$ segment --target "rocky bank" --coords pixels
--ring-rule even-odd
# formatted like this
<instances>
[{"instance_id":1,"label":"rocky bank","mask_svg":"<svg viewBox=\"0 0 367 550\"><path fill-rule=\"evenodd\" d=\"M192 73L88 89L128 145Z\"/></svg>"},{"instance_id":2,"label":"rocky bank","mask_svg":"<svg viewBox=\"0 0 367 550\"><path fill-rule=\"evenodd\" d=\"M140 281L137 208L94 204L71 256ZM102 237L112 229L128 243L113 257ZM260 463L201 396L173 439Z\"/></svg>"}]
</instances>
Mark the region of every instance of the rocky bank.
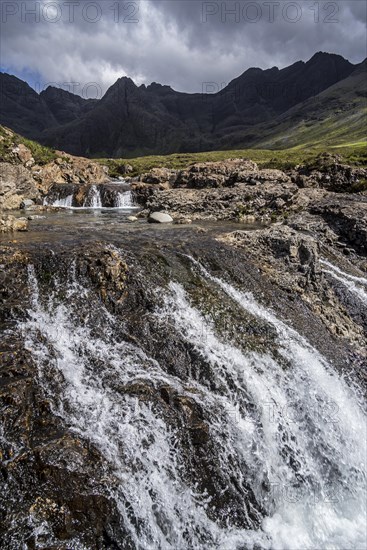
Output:
<instances>
[{"instance_id":1,"label":"rocky bank","mask_svg":"<svg viewBox=\"0 0 367 550\"><path fill-rule=\"evenodd\" d=\"M40 204L54 184L97 184L109 181L107 168L88 159L73 156L56 150L52 155L52 160L45 159L42 163L37 163L32 154L31 149L19 141L17 136L9 129L1 127L0 144L1 148L0 169L0 210L7 210L18 209L25 200L30 200Z\"/></svg>"},{"instance_id":2,"label":"rocky bank","mask_svg":"<svg viewBox=\"0 0 367 550\"><path fill-rule=\"evenodd\" d=\"M260 169L252 160L236 159L223 162L212 162L195 164L185 170L154 169L131 183L137 200L146 207L139 216L148 216L157 211L169 213L177 223L235 220L240 223L261 224L262 228L236 231L220 236L220 241L245 252L246 256L280 289L300 298L322 321L335 336L349 340L365 358L366 307L348 292L341 292L342 283L325 272L327 268L322 262L327 258L335 264L363 279L367 272L367 168L344 165L340 156L324 153L311 163L298 166L286 172L272 169ZM334 289L330 291L330 282L333 282ZM339 284L339 291L334 290Z\"/></svg>"}]
</instances>

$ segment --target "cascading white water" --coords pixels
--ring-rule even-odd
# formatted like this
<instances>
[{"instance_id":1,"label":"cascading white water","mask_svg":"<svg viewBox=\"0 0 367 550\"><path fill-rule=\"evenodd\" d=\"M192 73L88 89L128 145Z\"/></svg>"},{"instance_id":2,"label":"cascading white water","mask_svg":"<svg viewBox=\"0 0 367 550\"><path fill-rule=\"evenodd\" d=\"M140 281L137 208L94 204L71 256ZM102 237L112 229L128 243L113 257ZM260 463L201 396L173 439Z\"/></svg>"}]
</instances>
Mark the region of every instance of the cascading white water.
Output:
<instances>
[{"instance_id":1,"label":"cascading white water","mask_svg":"<svg viewBox=\"0 0 367 550\"><path fill-rule=\"evenodd\" d=\"M296 332L259 304L251 294L245 294L196 265L200 271L249 314L271 325L278 335L278 351L288 366L271 355L245 351L218 336L212 323L192 305L183 287L172 282L164 293L164 305L156 312L157 320L172 322L183 338L194 347L210 370L210 386L192 377L185 383L173 375L168 375L159 364L136 346L113 339L114 318L103 308L105 330L97 337L74 316L72 306L73 296L89 295L74 279L68 284L67 301L60 303L51 299L42 305L34 272L30 269L29 278L33 293L33 302L29 320L21 325L28 348L37 360L40 376L45 392L52 398L55 410L79 435L95 444L112 467L119 482L114 494L120 513L136 547L140 549L218 550L253 549L363 549L365 545L364 459L366 442L362 432L366 419L354 394L321 356ZM220 469L228 479L234 478L240 486L244 478L267 513L261 530L241 529L230 526L220 526L207 515L208 498L184 482L180 474L182 458L177 449L175 432L145 403L119 390L126 384L141 381L157 385L163 382L194 399L202 406L212 439L220 451ZM56 396L51 387L54 374L64 377ZM264 482L271 486L270 493L264 490ZM100 362L104 368L93 367Z\"/></svg>"},{"instance_id":2,"label":"cascading white water","mask_svg":"<svg viewBox=\"0 0 367 550\"><path fill-rule=\"evenodd\" d=\"M71 208L72 207L73 199L73 194L71 194L66 197L61 199L61 198L55 200L50 203L47 198L44 200L44 204L50 206L67 208Z\"/></svg>"},{"instance_id":3,"label":"cascading white water","mask_svg":"<svg viewBox=\"0 0 367 550\"><path fill-rule=\"evenodd\" d=\"M126 189L126 185L124 191L119 191L117 185L115 190L111 184L109 190L110 196L105 198L99 186L95 185L89 186L89 188L84 199L82 208L90 209L100 209L105 207L110 208L126 209L127 210L138 208L134 203L132 193L130 189ZM52 199L47 196L44 200L44 205L68 208L81 208L77 206L73 207L74 195L71 194L64 198ZM105 201L106 206L104 206L103 201Z\"/></svg>"},{"instance_id":4,"label":"cascading white water","mask_svg":"<svg viewBox=\"0 0 367 550\"><path fill-rule=\"evenodd\" d=\"M34 271L30 270L30 284L33 289L33 305L29 321L22 326L27 346L38 361L41 381L46 392L53 397L55 410L78 434L94 443L113 467L120 483L115 495L119 510L137 548L142 549L183 549L221 548L230 550L236 546L236 541L248 544L250 549L257 543L263 548L269 548L266 534L249 531L221 530L206 514L207 498L185 484L180 477L180 459L176 450L176 436L163 420L155 415L150 406L119 391L119 387L132 382L162 383L170 385L184 394L186 390L176 377L167 375L156 361L149 358L140 350L130 344L113 341L113 318L105 311L105 324L110 327L109 340L93 337L88 329L73 320L72 308L68 306L72 301L73 295L87 292L73 281L69 287L67 304L56 305L49 302L46 308L42 307ZM54 374L63 375L64 383L57 396L53 395L48 378ZM103 369L93 373L91 359L103 362ZM132 517L145 527L139 532L132 521ZM39 339L40 332L46 340Z\"/></svg>"},{"instance_id":5,"label":"cascading white water","mask_svg":"<svg viewBox=\"0 0 367 550\"><path fill-rule=\"evenodd\" d=\"M254 394L254 401L271 407L272 422L262 416L262 425L264 430L262 443L267 452L261 452L262 470L268 473L269 479L278 492L278 501L270 517L264 520L263 528L270 535L273 549L316 548L365 548L366 487L365 464L367 450L366 417L355 394L319 353L310 346L298 333L281 321L271 312L259 304L250 293L240 292L231 285L213 276L192 258L191 259L205 277L214 282L232 299L247 312L271 324L277 331L279 342L279 351L292 367L286 370L274 361L264 367L257 361L249 373L245 361L233 359L235 366L246 369L246 376L253 375L257 367L261 372L257 385L260 389L260 394ZM213 343L207 342L203 354L213 349ZM256 385L252 379L247 390L256 390ZM283 458L282 444L287 448L287 459ZM197 346L203 346L197 334Z\"/></svg>"},{"instance_id":6,"label":"cascading white water","mask_svg":"<svg viewBox=\"0 0 367 550\"><path fill-rule=\"evenodd\" d=\"M323 272L329 274L336 280L343 284L348 290L350 292L359 298L363 303L367 305L367 279L363 277L359 277L351 275L343 271L333 264L326 260L321 259L320 261L321 265L326 266L323 268Z\"/></svg>"},{"instance_id":7,"label":"cascading white water","mask_svg":"<svg viewBox=\"0 0 367 550\"><path fill-rule=\"evenodd\" d=\"M117 195L116 207L122 209L130 209L134 208L133 200L132 198L132 194L130 190L129 190L122 192L118 192Z\"/></svg>"},{"instance_id":8,"label":"cascading white water","mask_svg":"<svg viewBox=\"0 0 367 550\"><path fill-rule=\"evenodd\" d=\"M102 208L102 202L100 192L97 186L96 185L92 185L89 190L86 198L83 205L85 207L93 208L97 209Z\"/></svg>"}]
</instances>

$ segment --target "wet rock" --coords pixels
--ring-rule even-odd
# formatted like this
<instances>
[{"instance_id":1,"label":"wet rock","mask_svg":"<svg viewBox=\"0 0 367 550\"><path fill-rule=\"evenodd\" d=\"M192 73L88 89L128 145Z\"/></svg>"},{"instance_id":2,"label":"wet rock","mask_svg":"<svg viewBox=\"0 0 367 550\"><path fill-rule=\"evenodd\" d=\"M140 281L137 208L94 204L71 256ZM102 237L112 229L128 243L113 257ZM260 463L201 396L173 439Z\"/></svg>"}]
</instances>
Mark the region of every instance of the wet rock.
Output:
<instances>
[{"instance_id":1,"label":"wet rock","mask_svg":"<svg viewBox=\"0 0 367 550\"><path fill-rule=\"evenodd\" d=\"M116 305L122 302L125 296L127 281L129 270L127 263L123 260L118 252L113 248L106 248L98 258L89 253L88 270L89 274L92 279L98 286L101 297L104 302L109 301Z\"/></svg>"},{"instance_id":2,"label":"wet rock","mask_svg":"<svg viewBox=\"0 0 367 550\"><path fill-rule=\"evenodd\" d=\"M53 184L48 191L44 199L49 205L56 204L69 198L69 206L78 207L92 206L96 196L103 207L112 208L120 206L120 199L122 194L130 189L125 183L102 183L97 185L85 184L75 184Z\"/></svg>"},{"instance_id":3,"label":"wet rock","mask_svg":"<svg viewBox=\"0 0 367 550\"><path fill-rule=\"evenodd\" d=\"M75 429L76 415L67 416L70 405L68 391L62 405L67 422L58 413L57 404L68 382L53 365L52 342L37 331L41 346L49 355L41 385L34 357L24 347L23 336L5 335L0 354L0 413L5 436L3 440L0 473L4 481L0 498L0 535L4 548L58 548L66 550L80 546L93 550L118 549L133 550L136 546L127 533L126 525L135 527L134 510L124 486L130 475L146 475L145 464L150 465L150 445L159 445L162 432L165 444L171 444L179 467L177 483L191 489L208 503L203 512L218 526L259 529L265 513L252 489L251 476L256 464L250 469L240 453L228 452L225 445L219 445L215 435L228 420L219 406L211 410L203 404L205 392L214 391L216 396L222 395L222 384L235 394L238 378L212 376L222 366L219 359L211 363L175 325L174 320L158 314L162 305L161 296L156 287L166 287L170 280L182 282L194 306L211 320L222 341L259 354L276 353L277 333L265 322L257 321L207 280L198 276L181 250L195 256L219 277L235 281L236 286L251 291L303 334L324 353L323 344L335 362L347 363L350 342L362 341L363 333L346 312L346 307L356 307L337 298L329 281L317 268L321 247L330 239L334 242L326 221L318 215L296 214L292 227L278 224L253 232L235 232L220 242L191 228L180 231L167 229L169 238L157 244L154 230L121 239L121 234L108 235L108 244L82 237L76 230L74 243L54 243L52 248L29 245L26 254L12 245L1 250L6 272L4 279L0 278L0 322L14 321L14 311L20 319L27 319L32 300L27 282L27 268L32 263L39 282L39 304L46 308L52 299L52 310L60 303L69 320L87 336L85 346L79 346L75 361L85 360L84 377L96 382L97 392L107 392L102 411L86 408L87 414L114 412L121 430L126 420L125 414L119 414L119 397L125 396L134 403L133 411L148 410L150 419L159 418L159 431L156 436L148 424L147 436L141 439L142 460L133 455L131 471L125 447L140 437L140 413L133 413L130 421L107 457ZM126 342L128 350L138 350L142 363L132 375L123 350L120 363L114 348ZM258 407L244 391L243 416L257 427ZM119 480L110 464L116 452L126 458ZM186 239L171 242L172 235L186 233ZM113 435L112 425L106 433L98 431L98 438ZM151 497L160 520L159 506L152 491ZM98 341L98 354L93 353L93 338ZM124 249L119 250L109 243L114 240ZM89 419L81 417L81 431ZM231 476L232 471L241 472L241 476ZM267 492L265 476L262 489ZM110 348L104 348L109 337ZM49 396L44 396L49 383Z\"/></svg>"},{"instance_id":4,"label":"wet rock","mask_svg":"<svg viewBox=\"0 0 367 550\"><path fill-rule=\"evenodd\" d=\"M321 258L333 254L333 263L344 265L344 247L337 253L338 235L330 229L327 222L317 216L306 213L298 213L287 220L287 225L277 224L253 231L236 231L220 239L236 247L243 248L249 258L257 263L260 271L283 291L288 292L290 296L299 296L302 300L322 321L332 334L349 342L365 358L364 341L367 328L366 311L358 300L354 300L344 286L340 294L335 287L335 281L331 278L326 282L323 272ZM363 269L363 262L355 254L353 261ZM350 265L344 269L351 271Z\"/></svg>"},{"instance_id":5,"label":"wet rock","mask_svg":"<svg viewBox=\"0 0 367 550\"><path fill-rule=\"evenodd\" d=\"M131 222L135 222L139 220L138 219L136 216L129 216L128 215L127 220Z\"/></svg>"},{"instance_id":6,"label":"wet rock","mask_svg":"<svg viewBox=\"0 0 367 550\"><path fill-rule=\"evenodd\" d=\"M18 142L18 138L11 130L3 129L7 136L7 142L5 148L4 158L7 162L0 162L0 179L2 183L0 190L0 209L18 209L23 200L29 199L39 203L53 184L96 184L109 181L107 167L89 159L73 156L60 151L49 151L44 161L40 160L40 164L36 164L30 149L23 144ZM46 162L49 158L54 159Z\"/></svg>"},{"instance_id":7,"label":"wet rock","mask_svg":"<svg viewBox=\"0 0 367 550\"><path fill-rule=\"evenodd\" d=\"M47 216L35 215L30 215L32 216L28 216L27 219L31 221L32 220L41 219L45 219L46 217Z\"/></svg>"},{"instance_id":8,"label":"wet rock","mask_svg":"<svg viewBox=\"0 0 367 550\"><path fill-rule=\"evenodd\" d=\"M20 206L21 209L25 209L34 206L34 201L30 199L27 199L23 200Z\"/></svg>"},{"instance_id":9,"label":"wet rock","mask_svg":"<svg viewBox=\"0 0 367 550\"><path fill-rule=\"evenodd\" d=\"M171 223L173 222L173 218L168 214L164 212L153 212L149 215L148 220L148 222L153 223Z\"/></svg>"}]
</instances>

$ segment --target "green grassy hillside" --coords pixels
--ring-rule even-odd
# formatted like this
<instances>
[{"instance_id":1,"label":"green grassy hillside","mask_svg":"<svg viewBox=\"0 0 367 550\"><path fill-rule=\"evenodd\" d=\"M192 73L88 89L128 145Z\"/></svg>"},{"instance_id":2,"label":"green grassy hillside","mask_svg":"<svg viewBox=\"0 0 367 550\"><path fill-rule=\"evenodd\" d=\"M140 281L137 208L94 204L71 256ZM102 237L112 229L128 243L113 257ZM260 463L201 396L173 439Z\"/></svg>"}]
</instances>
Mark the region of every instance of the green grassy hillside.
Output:
<instances>
[{"instance_id":1,"label":"green grassy hillside","mask_svg":"<svg viewBox=\"0 0 367 550\"><path fill-rule=\"evenodd\" d=\"M124 172L122 169L125 164L130 164L133 169L132 175L137 175L146 172L155 167L165 167L175 169L183 169L196 162L219 161L231 158L248 158L258 163L260 167L269 168L288 169L305 162L312 162L322 152L328 152L340 154L345 162L349 164L367 165L367 142L360 142L360 143L336 145L325 147L320 145L314 146L300 146L282 150L248 149L194 153L175 154L164 156L152 156L140 157L132 159L100 159L98 160L109 167L111 176L117 176Z\"/></svg>"},{"instance_id":2,"label":"green grassy hillside","mask_svg":"<svg viewBox=\"0 0 367 550\"><path fill-rule=\"evenodd\" d=\"M263 136L256 142L256 147L280 149L298 146L304 147L313 146L326 148L344 145L365 144L367 140L367 75L365 62L347 78L341 81L314 97L291 109L278 118L274 123L265 125L258 129Z\"/></svg>"}]
</instances>

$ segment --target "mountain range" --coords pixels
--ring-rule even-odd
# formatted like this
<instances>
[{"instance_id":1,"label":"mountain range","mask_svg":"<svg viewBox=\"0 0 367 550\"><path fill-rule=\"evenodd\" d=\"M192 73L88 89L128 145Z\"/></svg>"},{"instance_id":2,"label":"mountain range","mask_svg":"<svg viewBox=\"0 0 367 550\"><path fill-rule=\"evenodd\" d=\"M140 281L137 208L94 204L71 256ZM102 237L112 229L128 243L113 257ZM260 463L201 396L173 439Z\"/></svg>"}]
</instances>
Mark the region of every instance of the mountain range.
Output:
<instances>
[{"instance_id":1,"label":"mountain range","mask_svg":"<svg viewBox=\"0 0 367 550\"><path fill-rule=\"evenodd\" d=\"M320 142L341 143L364 140L366 136L366 60L356 66L339 55L318 52L307 62L299 61L281 70L276 67L270 69L250 68L220 91L212 94L192 94L177 92L170 87L155 83L138 86L128 77L119 78L99 100L88 100L61 89L50 86L38 95L27 83L11 75L0 72L0 123L29 138L54 148L76 155L95 157L127 157L178 152L193 152L247 147L280 148Z\"/></svg>"}]
</instances>

